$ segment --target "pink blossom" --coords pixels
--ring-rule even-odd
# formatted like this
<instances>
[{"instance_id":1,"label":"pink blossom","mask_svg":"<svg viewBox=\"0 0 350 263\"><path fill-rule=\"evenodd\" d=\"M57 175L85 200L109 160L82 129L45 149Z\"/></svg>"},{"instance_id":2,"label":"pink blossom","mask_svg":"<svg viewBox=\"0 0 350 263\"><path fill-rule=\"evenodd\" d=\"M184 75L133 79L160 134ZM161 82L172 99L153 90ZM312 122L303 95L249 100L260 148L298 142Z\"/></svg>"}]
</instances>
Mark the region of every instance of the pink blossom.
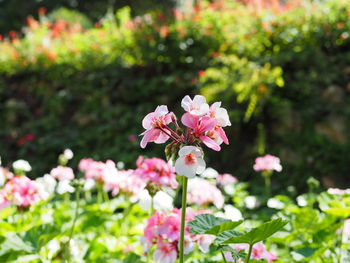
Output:
<instances>
[{"instance_id":1,"label":"pink blossom","mask_svg":"<svg viewBox=\"0 0 350 263\"><path fill-rule=\"evenodd\" d=\"M210 107L210 109L209 114L211 118L215 118L217 121L219 126L222 127L231 126L231 122L230 122L227 110L221 107L221 102L214 102Z\"/></svg>"},{"instance_id":2,"label":"pink blossom","mask_svg":"<svg viewBox=\"0 0 350 263\"><path fill-rule=\"evenodd\" d=\"M191 180L190 179L188 186L188 195L187 199L189 204L196 204L200 206L204 206L209 204L212 203L218 208L222 208L222 207L224 203L224 198L221 192L217 187L206 180L201 178L195 178Z\"/></svg>"},{"instance_id":3,"label":"pink blossom","mask_svg":"<svg viewBox=\"0 0 350 263\"><path fill-rule=\"evenodd\" d=\"M326 191L330 194L335 195L339 195L350 194L350 189L344 189L334 188L330 188Z\"/></svg>"},{"instance_id":4,"label":"pink blossom","mask_svg":"<svg viewBox=\"0 0 350 263\"><path fill-rule=\"evenodd\" d=\"M73 170L69 167L59 166L57 167L52 169L50 173L51 176L59 180L70 180L74 179L74 175Z\"/></svg>"},{"instance_id":5,"label":"pink blossom","mask_svg":"<svg viewBox=\"0 0 350 263\"><path fill-rule=\"evenodd\" d=\"M35 204L42 200L48 199L49 195L45 190L41 184L37 182L32 180L25 176L15 176L8 181L5 185L3 190L3 194L6 198L6 199L10 201L16 205L22 207L27 207Z\"/></svg>"},{"instance_id":6,"label":"pink blossom","mask_svg":"<svg viewBox=\"0 0 350 263\"><path fill-rule=\"evenodd\" d=\"M4 209L10 206L10 201L6 199L5 193L2 191L0 191L0 210L3 209Z\"/></svg>"},{"instance_id":7,"label":"pink blossom","mask_svg":"<svg viewBox=\"0 0 350 263\"><path fill-rule=\"evenodd\" d=\"M253 167L255 171L271 171L276 170L274 171L280 172L282 169L282 167L280 163L280 159L278 157L271 155L266 155L262 157L257 157L255 161L254 167Z\"/></svg>"},{"instance_id":8,"label":"pink blossom","mask_svg":"<svg viewBox=\"0 0 350 263\"><path fill-rule=\"evenodd\" d=\"M209 235L205 234L203 235L198 235L197 239L197 243L200 250L204 253L208 253L210 245L214 242L215 238L215 236L213 235Z\"/></svg>"},{"instance_id":9,"label":"pink blossom","mask_svg":"<svg viewBox=\"0 0 350 263\"><path fill-rule=\"evenodd\" d=\"M162 263L173 263L176 261L177 257L177 250L174 244L161 241L160 239L157 244L157 248L154 253L153 257L155 261L155 262Z\"/></svg>"},{"instance_id":10,"label":"pink blossom","mask_svg":"<svg viewBox=\"0 0 350 263\"><path fill-rule=\"evenodd\" d=\"M217 120L209 117L207 116L202 117L190 114L191 113L186 113L182 116L181 120L183 124L187 127L192 129L191 134L196 138L203 142L206 146L216 151L220 151L221 148L217 142L208 136L207 135L208 131L209 132L213 133L210 135L214 135L214 129L217 124Z\"/></svg>"},{"instance_id":11,"label":"pink blossom","mask_svg":"<svg viewBox=\"0 0 350 263\"><path fill-rule=\"evenodd\" d=\"M350 218L346 219L344 222L343 231L343 235L348 238L349 236L350 238Z\"/></svg>"},{"instance_id":12,"label":"pink blossom","mask_svg":"<svg viewBox=\"0 0 350 263\"><path fill-rule=\"evenodd\" d=\"M110 182L113 182L117 176L118 171L114 162L110 160L108 160L105 162L95 161L89 158L87 159L83 159L80 161L78 166L80 171L84 172L84 175L86 179L92 179L96 181L97 182L101 182L106 184Z\"/></svg>"},{"instance_id":13,"label":"pink blossom","mask_svg":"<svg viewBox=\"0 0 350 263\"><path fill-rule=\"evenodd\" d=\"M238 182L238 179L230 174L226 173L224 174L219 174L216 179L217 184L223 186L234 184Z\"/></svg>"},{"instance_id":14,"label":"pink blossom","mask_svg":"<svg viewBox=\"0 0 350 263\"><path fill-rule=\"evenodd\" d=\"M138 175L146 181L150 181L160 186L168 186L174 188L174 189L178 187L178 183L176 179L175 169L171 165L167 163L163 160L158 158L153 158L145 159L140 155L136 163L137 164L137 168L134 173Z\"/></svg>"},{"instance_id":15,"label":"pink blossom","mask_svg":"<svg viewBox=\"0 0 350 263\"><path fill-rule=\"evenodd\" d=\"M169 138L168 133L164 131L164 127L172 122L172 113L169 113L167 106L163 105L157 107L155 111L150 113L143 118L142 124L143 128L147 130L142 133L143 137L140 144L141 148L145 148L148 142L154 142L160 144L166 142Z\"/></svg>"},{"instance_id":16,"label":"pink blossom","mask_svg":"<svg viewBox=\"0 0 350 263\"><path fill-rule=\"evenodd\" d=\"M278 258L273 254L267 251L265 245L261 242L259 242L255 244L252 249L251 258L254 259L260 260L261 259L265 259L270 263ZM246 250L248 249L249 245L247 244L238 244L234 246L237 251ZM235 262L234 261L230 253L225 253L225 257L227 261L231 262Z\"/></svg>"}]
</instances>

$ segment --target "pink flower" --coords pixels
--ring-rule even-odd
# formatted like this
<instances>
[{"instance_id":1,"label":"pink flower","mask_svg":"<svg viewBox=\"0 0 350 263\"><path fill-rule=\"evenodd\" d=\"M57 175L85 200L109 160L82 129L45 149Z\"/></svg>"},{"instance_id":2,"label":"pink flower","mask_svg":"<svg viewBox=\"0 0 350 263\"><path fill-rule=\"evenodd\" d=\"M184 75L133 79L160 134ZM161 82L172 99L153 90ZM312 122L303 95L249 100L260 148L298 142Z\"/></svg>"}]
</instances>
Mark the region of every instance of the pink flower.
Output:
<instances>
[{"instance_id":1,"label":"pink flower","mask_svg":"<svg viewBox=\"0 0 350 263\"><path fill-rule=\"evenodd\" d=\"M203 159L203 155L202 151L198 148L193 146L185 146L180 149L178 153L180 157L176 160L175 165L175 169L178 174L186 177L191 178L195 177L196 174L200 174L205 170L205 166L206 166L205 162Z\"/></svg>"},{"instance_id":2,"label":"pink flower","mask_svg":"<svg viewBox=\"0 0 350 263\"><path fill-rule=\"evenodd\" d=\"M180 237L180 227L181 221L180 217L175 214L170 214L172 215L167 216L159 227L158 232L159 230L159 235L171 242L175 241L179 241Z\"/></svg>"},{"instance_id":3,"label":"pink flower","mask_svg":"<svg viewBox=\"0 0 350 263\"><path fill-rule=\"evenodd\" d=\"M3 209L4 209L10 206L10 201L6 199L5 193L2 191L0 191L0 210Z\"/></svg>"},{"instance_id":4,"label":"pink flower","mask_svg":"<svg viewBox=\"0 0 350 263\"><path fill-rule=\"evenodd\" d=\"M157 107L155 111L150 113L143 118L142 124L143 128L147 130L142 133L143 137L140 144L141 148L145 148L148 142L154 142L160 144L166 142L169 138L168 134L163 128L172 122L172 113L169 113L167 106L162 105Z\"/></svg>"},{"instance_id":5,"label":"pink flower","mask_svg":"<svg viewBox=\"0 0 350 263\"><path fill-rule=\"evenodd\" d=\"M157 250L154 252L153 257L155 261L155 262L162 263L173 263L176 261L177 257L177 250L173 243L162 242L160 239L157 244Z\"/></svg>"},{"instance_id":6,"label":"pink flower","mask_svg":"<svg viewBox=\"0 0 350 263\"><path fill-rule=\"evenodd\" d=\"M278 258L273 254L267 251L265 245L261 242L259 242L255 244L252 249L251 258L254 259L260 260L261 259L265 259L270 263ZM237 251L243 250L247 250L249 246L248 244L238 244L234 246ZM231 253L225 253L225 257L227 261L231 262L235 262L230 254Z\"/></svg>"},{"instance_id":7,"label":"pink flower","mask_svg":"<svg viewBox=\"0 0 350 263\"><path fill-rule=\"evenodd\" d=\"M222 130L219 126L217 131L216 132L215 128L217 124L217 120L209 117L208 116L200 117L189 113L185 113L182 117L181 120L183 124L187 127L192 129L191 134L196 138L203 142L206 146L216 151L220 151L221 149L218 143L214 140L211 137L217 136L221 138L221 137L218 132ZM209 132L211 136L209 138L208 134Z\"/></svg>"},{"instance_id":8,"label":"pink flower","mask_svg":"<svg viewBox=\"0 0 350 263\"><path fill-rule=\"evenodd\" d=\"M22 207L27 207L35 204L42 200L48 199L49 195L45 190L41 184L37 182L32 180L25 176L15 176L8 181L4 187L3 191L3 195L9 200L16 205Z\"/></svg>"},{"instance_id":9,"label":"pink flower","mask_svg":"<svg viewBox=\"0 0 350 263\"><path fill-rule=\"evenodd\" d=\"M205 97L200 95L196 95L193 100L187 95L182 100L181 105L184 110L193 115L199 116L203 116L207 114L209 111L209 106L206 102L206 98Z\"/></svg>"},{"instance_id":10,"label":"pink flower","mask_svg":"<svg viewBox=\"0 0 350 263\"><path fill-rule=\"evenodd\" d=\"M345 189L333 188L329 188L327 191L329 194L338 195L350 194L350 189L347 189L343 190Z\"/></svg>"},{"instance_id":11,"label":"pink flower","mask_svg":"<svg viewBox=\"0 0 350 263\"><path fill-rule=\"evenodd\" d=\"M170 165L163 160L158 158L153 158L145 159L140 155L136 163L137 164L137 168L134 173L138 175L146 181L150 181L160 186L168 186L174 188L174 189L178 187L178 183L176 179L175 169Z\"/></svg>"},{"instance_id":12,"label":"pink flower","mask_svg":"<svg viewBox=\"0 0 350 263\"><path fill-rule=\"evenodd\" d=\"M278 157L271 155L264 155L266 156L256 158L255 162L254 167L253 167L255 171L272 171L274 170L278 172L282 171L282 167L280 163L280 159Z\"/></svg>"},{"instance_id":13,"label":"pink flower","mask_svg":"<svg viewBox=\"0 0 350 263\"><path fill-rule=\"evenodd\" d=\"M78 166L80 171L84 172L84 175L86 179L92 179L96 181L97 182L101 182L105 184L110 184L108 183L114 182L117 177L118 172L116 166L114 162L110 160L108 160L105 162L95 161L89 158L87 159L83 159L80 161Z\"/></svg>"},{"instance_id":14,"label":"pink flower","mask_svg":"<svg viewBox=\"0 0 350 263\"><path fill-rule=\"evenodd\" d=\"M214 242L215 238L215 236L213 235L209 235L206 234L202 235L198 235L197 242L199 249L204 253L208 253L210 245Z\"/></svg>"},{"instance_id":15,"label":"pink flower","mask_svg":"<svg viewBox=\"0 0 350 263\"><path fill-rule=\"evenodd\" d=\"M74 179L74 175L73 170L69 167L59 166L57 167L52 169L50 173L51 176L61 181L62 180L70 180Z\"/></svg>"},{"instance_id":16,"label":"pink flower","mask_svg":"<svg viewBox=\"0 0 350 263\"><path fill-rule=\"evenodd\" d=\"M223 186L234 184L238 182L238 179L230 174L226 173L224 174L219 174L216 179L217 184Z\"/></svg>"},{"instance_id":17,"label":"pink flower","mask_svg":"<svg viewBox=\"0 0 350 263\"><path fill-rule=\"evenodd\" d=\"M222 208L224 203L224 198L221 192L217 187L206 180L201 178L195 178L191 180L190 179L188 186L188 199L187 199L189 204L196 204L200 206L204 206L209 204L212 203L218 208Z\"/></svg>"},{"instance_id":18,"label":"pink flower","mask_svg":"<svg viewBox=\"0 0 350 263\"><path fill-rule=\"evenodd\" d=\"M349 218L345 220L343 228L343 235L346 237L350 237L350 218Z\"/></svg>"}]
</instances>

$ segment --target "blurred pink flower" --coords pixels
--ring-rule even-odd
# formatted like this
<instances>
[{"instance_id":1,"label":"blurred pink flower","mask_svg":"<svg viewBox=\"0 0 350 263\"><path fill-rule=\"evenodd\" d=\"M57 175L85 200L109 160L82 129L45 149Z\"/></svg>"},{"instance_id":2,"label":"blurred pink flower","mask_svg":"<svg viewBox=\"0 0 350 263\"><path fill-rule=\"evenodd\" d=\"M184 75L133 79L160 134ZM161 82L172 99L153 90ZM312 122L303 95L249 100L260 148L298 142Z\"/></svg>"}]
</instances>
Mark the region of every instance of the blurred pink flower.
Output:
<instances>
[{"instance_id":1,"label":"blurred pink flower","mask_svg":"<svg viewBox=\"0 0 350 263\"><path fill-rule=\"evenodd\" d=\"M209 204L212 203L218 208L222 208L224 203L224 197L219 189L208 181L204 179L200 178L195 178L191 180L190 179L188 186L188 195L187 199L189 204L196 204L200 206L204 206Z\"/></svg>"},{"instance_id":2,"label":"blurred pink flower","mask_svg":"<svg viewBox=\"0 0 350 263\"><path fill-rule=\"evenodd\" d=\"M174 189L178 187L178 183L176 179L175 169L169 164L163 160L158 158L153 158L145 159L141 156L139 156L136 163L137 167L134 174L136 174L146 181L150 181L160 186L168 186L174 188Z\"/></svg>"},{"instance_id":3,"label":"blurred pink flower","mask_svg":"<svg viewBox=\"0 0 350 263\"><path fill-rule=\"evenodd\" d=\"M234 184L238 182L238 179L232 175L227 173L223 174L219 174L216 179L217 184L223 186Z\"/></svg>"},{"instance_id":4,"label":"blurred pink flower","mask_svg":"<svg viewBox=\"0 0 350 263\"><path fill-rule=\"evenodd\" d=\"M6 199L5 193L2 191L0 191L0 210L6 208L10 206L10 201Z\"/></svg>"},{"instance_id":5,"label":"blurred pink flower","mask_svg":"<svg viewBox=\"0 0 350 263\"><path fill-rule=\"evenodd\" d=\"M329 188L327 191L329 194L338 195L350 194L350 189L345 189L333 188Z\"/></svg>"},{"instance_id":6,"label":"blurred pink flower","mask_svg":"<svg viewBox=\"0 0 350 263\"><path fill-rule=\"evenodd\" d=\"M251 258L254 259L260 260L261 259L266 259L268 263L270 263L278 258L273 254L267 251L265 245L261 242L259 242L255 244L252 249ZM247 250L249 246L248 244L238 244L233 247L238 251L245 250ZM230 252L226 252L225 255L226 260L230 262L234 262L234 260L231 255Z\"/></svg>"},{"instance_id":7,"label":"blurred pink flower","mask_svg":"<svg viewBox=\"0 0 350 263\"><path fill-rule=\"evenodd\" d=\"M74 178L74 173L72 169L73 168L68 167L60 166L57 167L52 169L50 173L51 176L61 181L62 180L73 180Z\"/></svg>"},{"instance_id":8,"label":"blurred pink flower","mask_svg":"<svg viewBox=\"0 0 350 263\"><path fill-rule=\"evenodd\" d=\"M155 261L155 262L162 263L172 263L176 261L177 257L177 250L174 244L170 243L164 242L161 240L159 240L157 244L157 248L154 253L153 257Z\"/></svg>"},{"instance_id":9,"label":"blurred pink flower","mask_svg":"<svg viewBox=\"0 0 350 263\"><path fill-rule=\"evenodd\" d=\"M3 189L3 196L17 206L22 207L27 207L35 204L43 200L48 199L49 195L41 184L37 182L32 180L25 176L15 176L8 181L5 185Z\"/></svg>"},{"instance_id":10,"label":"blurred pink flower","mask_svg":"<svg viewBox=\"0 0 350 263\"><path fill-rule=\"evenodd\" d=\"M280 163L280 159L278 157L271 155L266 155L262 157L257 157L255 161L254 167L253 167L255 171L272 171L274 170L278 172L282 171L282 167Z\"/></svg>"}]
</instances>

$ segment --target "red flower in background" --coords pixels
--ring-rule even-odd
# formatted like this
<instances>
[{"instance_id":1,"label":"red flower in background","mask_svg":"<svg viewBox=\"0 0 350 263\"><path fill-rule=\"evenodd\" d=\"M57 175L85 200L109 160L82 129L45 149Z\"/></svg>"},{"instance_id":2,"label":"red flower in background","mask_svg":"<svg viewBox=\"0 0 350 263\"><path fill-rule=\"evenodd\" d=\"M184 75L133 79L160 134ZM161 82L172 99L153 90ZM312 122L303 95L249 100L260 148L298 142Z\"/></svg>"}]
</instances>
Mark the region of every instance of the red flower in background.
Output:
<instances>
[{"instance_id":1,"label":"red flower in background","mask_svg":"<svg viewBox=\"0 0 350 263\"><path fill-rule=\"evenodd\" d=\"M24 145L25 143L33 141L35 139L35 135L31 134L26 134L26 135L22 137L17 141L17 145L20 146Z\"/></svg>"}]
</instances>

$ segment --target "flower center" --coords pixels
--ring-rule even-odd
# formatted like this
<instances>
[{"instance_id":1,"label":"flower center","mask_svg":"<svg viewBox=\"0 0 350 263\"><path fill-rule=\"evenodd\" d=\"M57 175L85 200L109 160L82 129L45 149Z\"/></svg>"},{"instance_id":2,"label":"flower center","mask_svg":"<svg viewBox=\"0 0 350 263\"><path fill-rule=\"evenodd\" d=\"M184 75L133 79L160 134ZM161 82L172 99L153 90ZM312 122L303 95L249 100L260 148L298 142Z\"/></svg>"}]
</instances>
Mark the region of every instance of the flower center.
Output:
<instances>
[{"instance_id":1,"label":"flower center","mask_svg":"<svg viewBox=\"0 0 350 263\"><path fill-rule=\"evenodd\" d=\"M196 164L197 160L196 157L194 153L189 153L191 154L187 154L185 157L185 164L187 165L191 165Z\"/></svg>"}]
</instances>

